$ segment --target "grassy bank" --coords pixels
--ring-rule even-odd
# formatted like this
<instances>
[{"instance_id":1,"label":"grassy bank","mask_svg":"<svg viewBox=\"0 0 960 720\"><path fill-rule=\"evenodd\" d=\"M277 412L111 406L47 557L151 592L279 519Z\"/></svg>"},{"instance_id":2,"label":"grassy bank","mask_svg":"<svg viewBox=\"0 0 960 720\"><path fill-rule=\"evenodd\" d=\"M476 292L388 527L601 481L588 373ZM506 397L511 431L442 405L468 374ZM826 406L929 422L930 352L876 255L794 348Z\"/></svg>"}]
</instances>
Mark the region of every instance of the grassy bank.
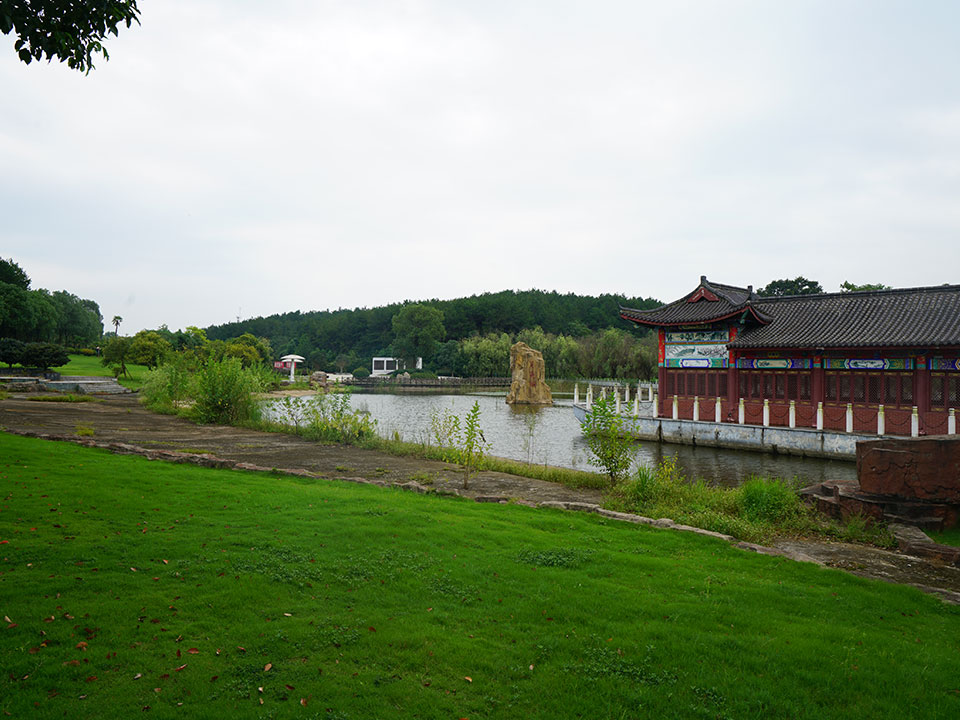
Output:
<instances>
[{"instance_id":1,"label":"grassy bank","mask_svg":"<svg viewBox=\"0 0 960 720\"><path fill-rule=\"evenodd\" d=\"M113 369L102 366L100 358L75 354L71 354L69 358L69 362L65 365L54 369L62 375L70 375L104 377L114 377ZM120 384L132 390L139 390L149 370L146 366L134 364L126 364L129 376L117 378Z\"/></svg>"},{"instance_id":2,"label":"grassy bank","mask_svg":"<svg viewBox=\"0 0 960 720\"><path fill-rule=\"evenodd\" d=\"M606 717L957 717L960 705L955 659L960 649L960 611L912 589L859 579L839 572L745 553L712 539L609 522L594 516L470 503L365 486L169 465L56 443L2 436L0 471L5 496L0 521L0 589L6 622L0 632L0 658L5 669L0 709L15 716L130 717L149 707L152 716L357 718Z\"/></svg>"}]
</instances>

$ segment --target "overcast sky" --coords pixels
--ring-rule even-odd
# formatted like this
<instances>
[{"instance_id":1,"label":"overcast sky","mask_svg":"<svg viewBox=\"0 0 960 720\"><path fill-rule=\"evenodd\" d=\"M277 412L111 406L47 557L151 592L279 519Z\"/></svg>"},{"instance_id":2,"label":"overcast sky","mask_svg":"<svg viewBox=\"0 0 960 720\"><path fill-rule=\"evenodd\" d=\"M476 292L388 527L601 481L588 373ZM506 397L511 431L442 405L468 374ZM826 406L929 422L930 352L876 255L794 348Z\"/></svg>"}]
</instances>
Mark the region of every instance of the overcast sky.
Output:
<instances>
[{"instance_id":1,"label":"overcast sky","mask_svg":"<svg viewBox=\"0 0 960 720\"><path fill-rule=\"evenodd\" d=\"M955 0L849 1L444 0L140 0L142 24L106 41L111 56L86 77L59 63L23 65L14 55L12 35L0 38L0 256L15 258L40 288L64 289L97 301L106 320L121 314L124 334L165 323L172 329L264 315L531 288L588 294L615 292L673 300L697 285L700 276L743 286L803 274L835 292L843 280L903 287L960 282L960 7Z\"/></svg>"}]
</instances>

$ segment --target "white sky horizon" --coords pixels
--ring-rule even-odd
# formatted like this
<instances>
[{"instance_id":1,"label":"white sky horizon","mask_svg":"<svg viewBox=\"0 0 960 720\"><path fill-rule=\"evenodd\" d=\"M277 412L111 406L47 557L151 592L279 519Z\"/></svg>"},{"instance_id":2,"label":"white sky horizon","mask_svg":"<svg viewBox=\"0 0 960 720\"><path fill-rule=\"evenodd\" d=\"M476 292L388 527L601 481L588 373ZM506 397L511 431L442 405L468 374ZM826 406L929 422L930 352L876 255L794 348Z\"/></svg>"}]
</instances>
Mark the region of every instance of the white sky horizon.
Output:
<instances>
[{"instance_id":1,"label":"white sky horizon","mask_svg":"<svg viewBox=\"0 0 960 720\"><path fill-rule=\"evenodd\" d=\"M38 286L97 300L106 321L121 314L125 335L143 328L205 326L285 312L378 306L406 300L449 299L510 289L653 297L669 303L695 287L700 277L741 287L804 275L834 293L843 281L909 287L958 283L960 223L960 5L952 2L696 0L656 3L647 0L439 2L432 0L282 0L269 4L216 0L141 1L142 24L104 42L111 56L86 77L59 63L22 65L15 56L12 36L0 36L0 256L16 260Z\"/></svg>"}]
</instances>

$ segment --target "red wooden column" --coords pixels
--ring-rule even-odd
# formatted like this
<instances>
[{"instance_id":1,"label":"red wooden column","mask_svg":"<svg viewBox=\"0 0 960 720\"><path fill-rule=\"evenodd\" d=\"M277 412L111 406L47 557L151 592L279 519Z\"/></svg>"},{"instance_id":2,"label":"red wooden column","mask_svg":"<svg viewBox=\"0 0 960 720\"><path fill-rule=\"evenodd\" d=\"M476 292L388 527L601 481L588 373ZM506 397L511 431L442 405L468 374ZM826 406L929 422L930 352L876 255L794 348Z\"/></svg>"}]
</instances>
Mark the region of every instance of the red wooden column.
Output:
<instances>
[{"instance_id":1,"label":"red wooden column","mask_svg":"<svg viewBox=\"0 0 960 720\"><path fill-rule=\"evenodd\" d=\"M727 380L727 402L736 408L739 401L739 388L737 362L737 354L736 350L728 350L728 357ZM737 326L731 325L729 329L729 341L731 342L737 338ZM734 417L736 417L736 411L734 411Z\"/></svg>"},{"instance_id":2,"label":"red wooden column","mask_svg":"<svg viewBox=\"0 0 960 720\"><path fill-rule=\"evenodd\" d=\"M825 402L824 362L823 357L819 355L815 355L813 359L811 395L811 402L815 411L819 402Z\"/></svg>"},{"instance_id":3,"label":"red wooden column","mask_svg":"<svg viewBox=\"0 0 960 720\"><path fill-rule=\"evenodd\" d=\"M661 327L658 332L658 400L657 417L666 417L665 409L667 400L665 396L666 392L665 341L665 330Z\"/></svg>"},{"instance_id":4,"label":"red wooden column","mask_svg":"<svg viewBox=\"0 0 960 720\"><path fill-rule=\"evenodd\" d=\"M931 387L929 365L927 357L920 356L915 359L914 380L914 403L921 414L930 411Z\"/></svg>"}]
</instances>

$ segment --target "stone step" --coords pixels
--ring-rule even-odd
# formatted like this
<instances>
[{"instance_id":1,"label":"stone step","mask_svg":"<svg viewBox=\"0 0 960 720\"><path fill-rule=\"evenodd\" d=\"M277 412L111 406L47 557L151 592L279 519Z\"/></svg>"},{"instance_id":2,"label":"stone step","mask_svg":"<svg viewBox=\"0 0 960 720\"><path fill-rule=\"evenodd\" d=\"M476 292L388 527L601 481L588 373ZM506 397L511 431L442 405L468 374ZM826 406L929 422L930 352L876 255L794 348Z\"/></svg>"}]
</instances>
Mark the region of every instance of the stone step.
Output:
<instances>
[{"instance_id":1,"label":"stone step","mask_svg":"<svg viewBox=\"0 0 960 720\"><path fill-rule=\"evenodd\" d=\"M943 530L944 522L943 518L931 516L919 517L905 517L894 513L884 512L884 518L887 522L894 523L900 523L917 527L923 530L928 530L938 532Z\"/></svg>"}]
</instances>

